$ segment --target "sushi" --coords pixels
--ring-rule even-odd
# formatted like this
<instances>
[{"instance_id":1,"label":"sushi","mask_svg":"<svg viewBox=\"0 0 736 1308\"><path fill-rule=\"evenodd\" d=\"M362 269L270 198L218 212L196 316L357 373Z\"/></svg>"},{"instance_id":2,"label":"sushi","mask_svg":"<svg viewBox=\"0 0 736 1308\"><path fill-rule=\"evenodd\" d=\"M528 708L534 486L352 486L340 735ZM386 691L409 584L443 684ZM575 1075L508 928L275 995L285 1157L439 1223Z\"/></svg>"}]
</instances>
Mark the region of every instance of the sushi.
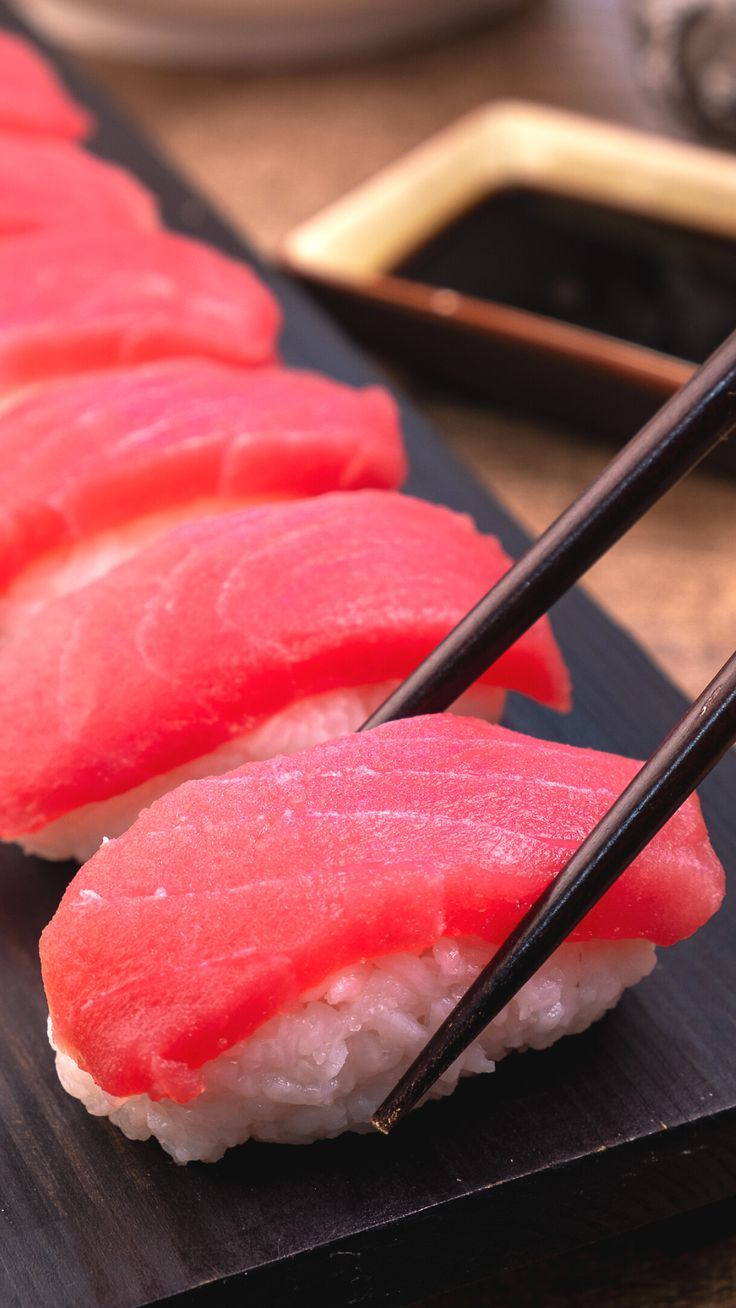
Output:
<instances>
[{"instance_id":1,"label":"sushi","mask_svg":"<svg viewBox=\"0 0 736 1308\"><path fill-rule=\"evenodd\" d=\"M0 130L0 237L23 234L49 227L77 227L84 230L106 224L150 229L157 226L157 210L152 196L134 177L122 169L98 159L73 143L54 139L30 139Z\"/></svg>"},{"instance_id":2,"label":"sushi","mask_svg":"<svg viewBox=\"0 0 736 1308\"><path fill-rule=\"evenodd\" d=\"M207 356L246 366L273 363L280 316L275 300L249 268L196 241L163 232L111 227L107 229L53 230L0 240L0 397L21 386L55 376L177 356Z\"/></svg>"},{"instance_id":3,"label":"sushi","mask_svg":"<svg viewBox=\"0 0 736 1308\"><path fill-rule=\"evenodd\" d=\"M48 136L74 140L87 136L93 127L91 116L68 95L51 66L31 44L7 31L0 31L0 130L35 136Z\"/></svg>"},{"instance_id":4,"label":"sushi","mask_svg":"<svg viewBox=\"0 0 736 1308\"><path fill-rule=\"evenodd\" d=\"M355 729L507 569L510 561L496 540L480 535L467 517L390 491L341 492L207 518L172 530L98 580L45 606L0 652L0 836L50 858L87 857L104 837L120 834L154 798L188 778L227 771L244 761L292 751ZM485 717L498 717L506 689L515 690L563 710L569 703L569 677L547 621L542 619L491 668L465 698L467 707Z\"/></svg>"},{"instance_id":5,"label":"sushi","mask_svg":"<svg viewBox=\"0 0 736 1308\"><path fill-rule=\"evenodd\" d=\"M397 411L389 395L377 386L358 391L315 374L271 368L246 370L203 359L186 359L82 375L33 387L0 412L0 638L5 637L47 599L79 587L140 549L176 523L260 501L299 498L332 490L371 487L394 488L405 478L406 466Z\"/></svg>"},{"instance_id":6,"label":"sushi","mask_svg":"<svg viewBox=\"0 0 736 1308\"><path fill-rule=\"evenodd\" d=\"M519 918L636 772L635 761L535 739L475 720L440 715L403 721L181 787L154 804L121 839L107 843L74 878L41 941L42 968L60 1080L93 1114L107 1116L133 1140L155 1136L178 1162L219 1159L225 1149L249 1138L297 1143L364 1127L378 1104ZM669 945L695 932L720 907L725 879L693 796L551 958L432 1091L447 1095L462 1074L488 1072L508 1051L545 1048L562 1035L584 1030L655 966L655 945Z\"/></svg>"}]
</instances>

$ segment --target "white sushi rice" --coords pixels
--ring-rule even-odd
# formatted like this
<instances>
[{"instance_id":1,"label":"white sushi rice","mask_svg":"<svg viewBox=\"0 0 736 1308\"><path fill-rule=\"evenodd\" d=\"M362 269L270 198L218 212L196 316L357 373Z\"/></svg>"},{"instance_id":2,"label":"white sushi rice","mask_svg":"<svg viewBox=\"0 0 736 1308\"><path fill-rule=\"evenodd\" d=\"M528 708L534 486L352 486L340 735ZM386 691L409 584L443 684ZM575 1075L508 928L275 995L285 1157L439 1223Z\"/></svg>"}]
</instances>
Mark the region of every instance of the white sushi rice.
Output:
<instances>
[{"instance_id":1,"label":"white sushi rice","mask_svg":"<svg viewBox=\"0 0 736 1308\"><path fill-rule=\"evenodd\" d=\"M204 497L175 506L170 509L140 516L136 519L72 545L50 552L26 568L0 597L0 639L7 640L49 602L79 589L97 579L142 550L165 533L180 525L208 516L220 515L271 501L274 497L255 497L239 500L229 500L216 497Z\"/></svg>"},{"instance_id":2,"label":"white sushi rice","mask_svg":"<svg viewBox=\"0 0 736 1308\"><path fill-rule=\"evenodd\" d=\"M273 716L252 732L232 738L207 755L200 756L175 769L151 778L143 784L111 798L75 809L36 832L25 834L17 838L26 853L52 860L76 859L83 863L98 849L103 839L119 836L129 827L141 811L165 793L186 781L225 773L245 763L294 753L311 746L355 731L399 683L392 681L375 685L332 691L296 702ZM454 707L457 712L497 722L502 712L506 694L498 688L476 688L459 699Z\"/></svg>"},{"instance_id":3,"label":"white sushi rice","mask_svg":"<svg viewBox=\"0 0 736 1308\"><path fill-rule=\"evenodd\" d=\"M202 1068L205 1090L184 1106L139 1095L124 1099L110 1097L63 1051L56 1052L57 1071L64 1088L95 1116L106 1116L131 1139L145 1140L154 1135L177 1163L217 1161L228 1148L250 1139L297 1144L368 1128L371 1115L489 958L493 948L477 939L442 939L421 955L398 954L357 964L334 974L298 1002ZM433 1088L432 1097L450 1094L461 1075L493 1071L495 1062L512 1050L543 1049L563 1035L581 1032L616 1004L623 990L651 972L656 962L654 946L645 940L565 943Z\"/></svg>"}]
</instances>

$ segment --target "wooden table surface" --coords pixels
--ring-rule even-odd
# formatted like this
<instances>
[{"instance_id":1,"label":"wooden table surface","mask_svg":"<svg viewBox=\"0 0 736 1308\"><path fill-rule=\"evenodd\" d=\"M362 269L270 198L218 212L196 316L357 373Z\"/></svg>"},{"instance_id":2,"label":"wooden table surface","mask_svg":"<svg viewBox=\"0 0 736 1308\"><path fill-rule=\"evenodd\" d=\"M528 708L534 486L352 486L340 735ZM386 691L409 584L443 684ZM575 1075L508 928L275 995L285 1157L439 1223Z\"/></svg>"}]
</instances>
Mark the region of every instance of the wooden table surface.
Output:
<instances>
[{"instance_id":1,"label":"wooden table surface","mask_svg":"<svg viewBox=\"0 0 736 1308\"><path fill-rule=\"evenodd\" d=\"M250 237L271 253L292 226L461 113L492 97L514 95L582 109L600 116L687 135L687 128L647 98L635 79L625 5L617 0L538 0L517 17L417 51L341 67L263 74L211 74L132 69L89 60L90 67L148 132ZM590 574L588 584L598 600L626 625L683 689L696 693L736 644L736 483L700 472L675 491ZM571 1262L503 1276L482 1290L442 1300L442 1308L471 1304L524 1308L533 1306L674 1308L736 1305L736 1207L727 1205L717 1213L582 1254ZM433 396L415 387L415 398L451 442L527 526L538 532L594 474L605 458L605 449L529 418Z\"/></svg>"}]
</instances>

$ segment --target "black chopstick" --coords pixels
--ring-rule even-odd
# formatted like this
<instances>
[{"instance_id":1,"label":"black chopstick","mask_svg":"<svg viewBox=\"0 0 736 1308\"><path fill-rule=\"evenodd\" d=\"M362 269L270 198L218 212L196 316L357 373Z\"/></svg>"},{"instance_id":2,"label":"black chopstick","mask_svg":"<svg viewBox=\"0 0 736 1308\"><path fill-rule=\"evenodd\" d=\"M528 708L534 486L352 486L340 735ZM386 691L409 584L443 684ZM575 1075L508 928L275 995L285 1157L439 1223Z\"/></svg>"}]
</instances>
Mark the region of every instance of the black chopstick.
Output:
<instances>
[{"instance_id":1,"label":"black chopstick","mask_svg":"<svg viewBox=\"0 0 736 1308\"><path fill-rule=\"evenodd\" d=\"M422 1098L436 1080L495 1017L567 937L722 757L736 738L736 652L698 698L520 922L374 1115L373 1124L385 1134Z\"/></svg>"},{"instance_id":2,"label":"black chopstick","mask_svg":"<svg viewBox=\"0 0 736 1308\"><path fill-rule=\"evenodd\" d=\"M362 731L395 719L445 710L466 690L660 498L736 428L736 331L694 374L607 466L589 488L555 521L508 572L362 726Z\"/></svg>"}]
</instances>

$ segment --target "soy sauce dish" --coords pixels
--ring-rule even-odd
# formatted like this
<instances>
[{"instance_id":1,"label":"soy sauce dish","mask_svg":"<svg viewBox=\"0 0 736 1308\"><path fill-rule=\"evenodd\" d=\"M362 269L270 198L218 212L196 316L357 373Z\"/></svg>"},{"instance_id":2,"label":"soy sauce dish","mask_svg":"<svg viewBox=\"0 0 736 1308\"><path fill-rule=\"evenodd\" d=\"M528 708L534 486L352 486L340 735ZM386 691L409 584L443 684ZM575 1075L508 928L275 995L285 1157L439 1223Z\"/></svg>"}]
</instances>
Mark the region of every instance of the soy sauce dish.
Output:
<instances>
[{"instance_id":1,"label":"soy sauce dish","mask_svg":"<svg viewBox=\"0 0 736 1308\"><path fill-rule=\"evenodd\" d=\"M622 438L647 419L732 328L736 289L736 161L717 151L535 105L497 101L466 116L288 235L282 250L283 261L365 340L409 367L477 395ZM724 449L720 466L736 468L735 456Z\"/></svg>"}]
</instances>

